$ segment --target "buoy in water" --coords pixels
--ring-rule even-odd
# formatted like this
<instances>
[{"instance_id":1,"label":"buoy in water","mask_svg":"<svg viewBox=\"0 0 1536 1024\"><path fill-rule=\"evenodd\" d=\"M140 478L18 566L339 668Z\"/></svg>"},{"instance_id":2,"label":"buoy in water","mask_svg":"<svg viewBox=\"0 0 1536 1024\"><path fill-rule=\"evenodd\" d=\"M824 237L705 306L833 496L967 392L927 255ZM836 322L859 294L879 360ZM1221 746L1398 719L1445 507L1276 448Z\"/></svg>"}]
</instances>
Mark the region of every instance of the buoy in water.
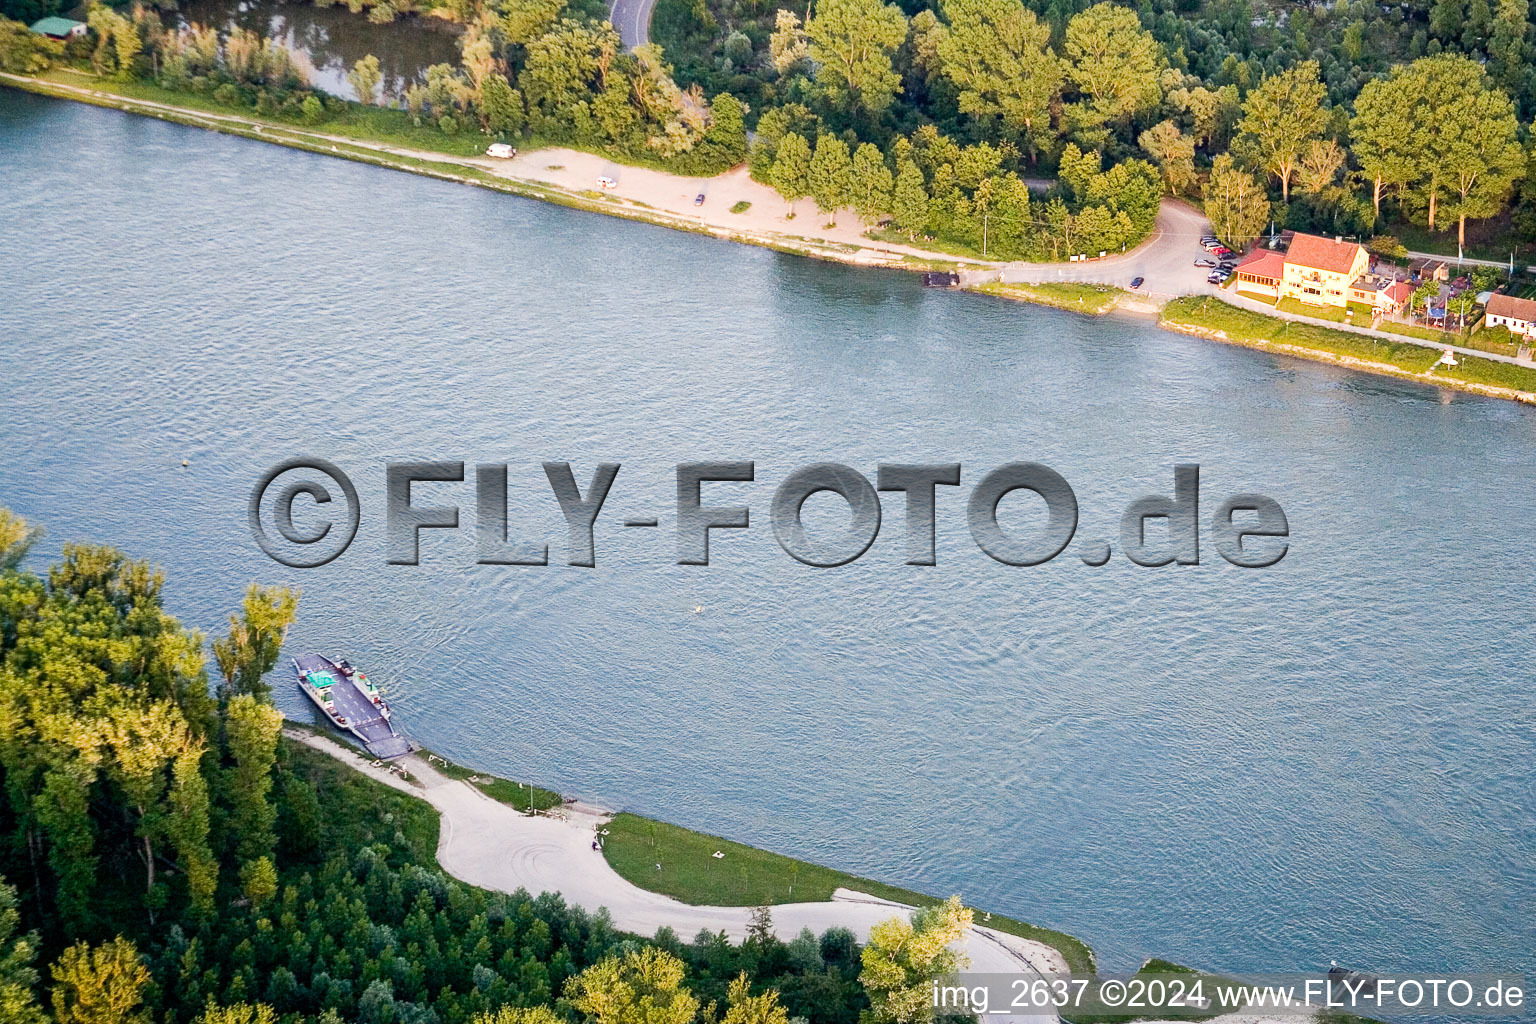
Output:
<instances>
[{"instance_id":1,"label":"buoy in water","mask_svg":"<svg viewBox=\"0 0 1536 1024\"><path fill-rule=\"evenodd\" d=\"M184 469L189 466L189 462L186 458L181 461L181 465Z\"/></svg>"}]
</instances>

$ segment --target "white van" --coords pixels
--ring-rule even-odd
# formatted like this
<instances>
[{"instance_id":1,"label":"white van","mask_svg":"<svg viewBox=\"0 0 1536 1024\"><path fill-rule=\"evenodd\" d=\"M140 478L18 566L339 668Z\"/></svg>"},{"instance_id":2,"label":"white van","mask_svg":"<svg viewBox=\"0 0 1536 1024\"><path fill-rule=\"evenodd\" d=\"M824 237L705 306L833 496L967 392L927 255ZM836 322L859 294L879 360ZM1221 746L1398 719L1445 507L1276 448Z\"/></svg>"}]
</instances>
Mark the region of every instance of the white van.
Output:
<instances>
[{"instance_id":1,"label":"white van","mask_svg":"<svg viewBox=\"0 0 1536 1024\"><path fill-rule=\"evenodd\" d=\"M516 149L507 143L497 142L489 145L486 151L486 155L493 158L510 159L516 156Z\"/></svg>"}]
</instances>

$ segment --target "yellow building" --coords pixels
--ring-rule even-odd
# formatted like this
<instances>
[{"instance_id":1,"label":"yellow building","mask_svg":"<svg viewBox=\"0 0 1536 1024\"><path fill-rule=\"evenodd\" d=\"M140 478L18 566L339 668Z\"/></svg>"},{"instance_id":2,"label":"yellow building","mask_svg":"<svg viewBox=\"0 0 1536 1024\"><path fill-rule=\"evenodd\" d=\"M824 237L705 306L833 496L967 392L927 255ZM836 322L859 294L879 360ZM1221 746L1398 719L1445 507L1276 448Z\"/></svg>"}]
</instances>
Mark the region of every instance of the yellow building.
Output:
<instances>
[{"instance_id":1,"label":"yellow building","mask_svg":"<svg viewBox=\"0 0 1536 1024\"><path fill-rule=\"evenodd\" d=\"M1285 255L1280 286L1280 298L1293 298L1310 305L1343 307L1347 306L1350 285L1368 271L1370 262L1368 252L1358 244L1298 233L1294 237Z\"/></svg>"}]
</instances>

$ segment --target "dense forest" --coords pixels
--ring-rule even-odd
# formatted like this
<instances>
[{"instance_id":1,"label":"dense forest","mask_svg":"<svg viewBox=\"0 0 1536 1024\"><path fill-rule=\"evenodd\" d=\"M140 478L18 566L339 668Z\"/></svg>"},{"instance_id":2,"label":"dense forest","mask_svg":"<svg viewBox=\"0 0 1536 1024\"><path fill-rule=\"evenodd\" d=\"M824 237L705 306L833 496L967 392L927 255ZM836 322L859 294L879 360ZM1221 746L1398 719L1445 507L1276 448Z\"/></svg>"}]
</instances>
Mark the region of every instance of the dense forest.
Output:
<instances>
[{"instance_id":1,"label":"dense forest","mask_svg":"<svg viewBox=\"0 0 1536 1024\"><path fill-rule=\"evenodd\" d=\"M437 813L424 802L381 786L330 757L283 738L267 680L298 607L297 593L253 586L226 634L207 645L163 609L163 575L109 547L65 544L61 560L39 576L21 565L39 531L0 507L0 1024L555 1024L578 1021L619 1024L886 1024L956 962L946 946L970 924L957 899L877 928L865 947L843 928L780 942L763 907L743 944L704 931L686 943L667 930L647 939L618 932L605 914L566 905L557 894L487 893L447 878L436 867Z\"/></svg>"},{"instance_id":2,"label":"dense forest","mask_svg":"<svg viewBox=\"0 0 1536 1024\"><path fill-rule=\"evenodd\" d=\"M359 97L448 137L478 132L497 139L566 144L684 173L710 175L747 160L753 176L780 191L789 217L806 198L829 220L850 209L876 237L925 239L934 247L1004 258L1055 259L1124 248L1146 237L1162 193L1203 201L1221 237L1243 245L1270 225L1362 237L1397 235L1416 247L1473 246L1498 257L1536 240L1536 178L1528 177L1528 121L1536 105L1529 0L1457 0L1260 4L1250 0L1142 0L1138 5L1072 0L828 0L785 8L760 0L660 0L650 44L625 53L600 0L345 0L376 21L412 15L446 18L462 25L462 63L436 65L399 96L380 95L377 65L360 60L350 76ZM90 36L63 46L25 38L21 25L0 26L0 65L16 71L58 59L311 124L332 120L353 106L316 93L281 45L245 33L174 27L173 0L90 7ZM0 10L26 18L66 0L0 0Z\"/></svg>"}]
</instances>

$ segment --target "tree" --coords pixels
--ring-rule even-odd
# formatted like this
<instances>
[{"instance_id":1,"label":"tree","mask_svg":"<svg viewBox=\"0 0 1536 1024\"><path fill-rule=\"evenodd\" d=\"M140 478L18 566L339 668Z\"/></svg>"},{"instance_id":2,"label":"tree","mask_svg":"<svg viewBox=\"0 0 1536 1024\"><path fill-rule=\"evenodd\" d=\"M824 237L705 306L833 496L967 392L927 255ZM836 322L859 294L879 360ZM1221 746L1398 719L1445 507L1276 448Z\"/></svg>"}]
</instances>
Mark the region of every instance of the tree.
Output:
<instances>
[{"instance_id":1,"label":"tree","mask_svg":"<svg viewBox=\"0 0 1536 1024\"><path fill-rule=\"evenodd\" d=\"M245 594L242 618L230 617L230 631L227 637L215 641L213 647L215 658L225 681L221 691L226 698L241 693L251 694L264 701L268 700L271 692L262 677L276 665L288 630L296 616L299 593L288 588L252 585Z\"/></svg>"},{"instance_id":2,"label":"tree","mask_svg":"<svg viewBox=\"0 0 1536 1024\"><path fill-rule=\"evenodd\" d=\"M1165 120L1141 133L1137 142L1158 164L1164 181L1171 193L1177 197L1181 188L1188 188L1195 184L1197 179L1193 161L1195 146L1194 140L1182 132L1173 120Z\"/></svg>"},{"instance_id":3,"label":"tree","mask_svg":"<svg viewBox=\"0 0 1536 1024\"><path fill-rule=\"evenodd\" d=\"M1236 166L1230 155L1224 154L1217 157L1205 188L1204 210L1218 237L1243 247L1262 231L1270 213L1268 198L1263 187L1249 174Z\"/></svg>"},{"instance_id":4,"label":"tree","mask_svg":"<svg viewBox=\"0 0 1536 1024\"><path fill-rule=\"evenodd\" d=\"M871 1002L866 1024L904 1024L915 1021L933 1020L934 1012L931 985L938 979L954 973L968 965L968 957L952 948L971 928L972 912L961 905L958 895L942 904L913 912L909 921L895 917L872 926L869 941L863 951L860 977Z\"/></svg>"},{"instance_id":5,"label":"tree","mask_svg":"<svg viewBox=\"0 0 1536 1024\"><path fill-rule=\"evenodd\" d=\"M167 700L146 705L124 703L112 708L101 728L111 755L106 761L109 776L117 783L137 817L137 833L142 844L140 855L146 874L146 892L153 923L156 898L156 845L167 832L169 810L164 801L170 780L170 768L179 752L192 741L186 722L174 704Z\"/></svg>"},{"instance_id":6,"label":"tree","mask_svg":"<svg viewBox=\"0 0 1536 1024\"><path fill-rule=\"evenodd\" d=\"M727 991L729 1008L722 1019L722 1024L788 1024L789 1019L786 1009L778 1004L779 992L771 988L757 997L750 994L751 986L746 973L742 971L730 984Z\"/></svg>"},{"instance_id":7,"label":"tree","mask_svg":"<svg viewBox=\"0 0 1536 1024\"><path fill-rule=\"evenodd\" d=\"M1334 139L1312 139L1302 153L1300 165L1297 170L1297 183L1302 192L1311 195L1317 195L1332 185L1345 161L1345 153Z\"/></svg>"},{"instance_id":8,"label":"tree","mask_svg":"<svg viewBox=\"0 0 1536 1024\"><path fill-rule=\"evenodd\" d=\"M786 77L809 58L809 45L804 28L798 16L789 10L779 9L776 14L775 28L769 40L770 62L781 77Z\"/></svg>"},{"instance_id":9,"label":"tree","mask_svg":"<svg viewBox=\"0 0 1536 1024\"><path fill-rule=\"evenodd\" d=\"M901 165L896 181L892 199L892 213L894 222L911 237L926 227L929 211L929 201L922 172L913 161L907 160Z\"/></svg>"},{"instance_id":10,"label":"tree","mask_svg":"<svg viewBox=\"0 0 1536 1024\"><path fill-rule=\"evenodd\" d=\"M1283 199L1288 202L1291 179L1302 152L1308 141L1321 134L1328 123L1329 114L1324 104L1327 92L1319 79L1319 67L1316 61L1303 61L1284 71L1267 77L1248 97L1240 130L1252 137L1265 161L1265 169L1280 179Z\"/></svg>"},{"instance_id":11,"label":"tree","mask_svg":"<svg viewBox=\"0 0 1536 1024\"><path fill-rule=\"evenodd\" d=\"M1500 86L1513 93L1518 91L1526 72L1527 64L1529 25L1529 0L1499 0L1487 46L1491 72Z\"/></svg>"},{"instance_id":12,"label":"tree","mask_svg":"<svg viewBox=\"0 0 1536 1024\"><path fill-rule=\"evenodd\" d=\"M37 1003L34 990L38 979L38 972L33 966L39 943L37 934L33 932L18 935L19 918L16 890L0 879L0 1024L45 1024L46 1016Z\"/></svg>"},{"instance_id":13,"label":"tree","mask_svg":"<svg viewBox=\"0 0 1536 1024\"><path fill-rule=\"evenodd\" d=\"M276 843L275 831L276 810L270 799L278 741L283 721L283 715L269 704L261 702L252 694L242 692L228 701L225 723L226 746L230 763L224 774L224 789L228 812L228 832L233 837L235 851L241 862L271 857Z\"/></svg>"},{"instance_id":14,"label":"tree","mask_svg":"<svg viewBox=\"0 0 1536 1024\"><path fill-rule=\"evenodd\" d=\"M485 128L493 134L505 136L515 135L521 132L526 121L521 97L504 76L493 72L486 75L480 85L480 111Z\"/></svg>"},{"instance_id":15,"label":"tree","mask_svg":"<svg viewBox=\"0 0 1536 1024\"><path fill-rule=\"evenodd\" d=\"M1050 47L1050 28L1018 0L943 0L943 12L949 24L937 47L943 73L960 88L959 105L961 112L980 118L998 118L1008 132L1020 137L1032 158L1051 143L1050 109L1061 93L1066 68Z\"/></svg>"},{"instance_id":16,"label":"tree","mask_svg":"<svg viewBox=\"0 0 1536 1024\"><path fill-rule=\"evenodd\" d=\"M526 1009L507 1006L503 1006L494 1013L483 1013L474 1018L473 1024L563 1024L562 1018L558 1017L548 1006L538 1006Z\"/></svg>"},{"instance_id":17,"label":"tree","mask_svg":"<svg viewBox=\"0 0 1536 1024\"><path fill-rule=\"evenodd\" d=\"M260 857L243 864L240 870L241 891L251 905L259 909L267 904L276 896L278 889L278 876L272 861L266 857Z\"/></svg>"},{"instance_id":18,"label":"tree","mask_svg":"<svg viewBox=\"0 0 1536 1024\"><path fill-rule=\"evenodd\" d=\"M655 947L646 947L619 957L609 957L584 970L569 982L565 994L571 1005L598 1024L691 1024L699 1010L698 1001L683 984L687 968L682 960Z\"/></svg>"},{"instance_id":19,"label":"tree","mask_svg":"<svg viewBox=\"0 0 1536 1024\"><path fill-rule=\"evenodd\" d=\"M773 187L790 205L789 216L793 215L794 203L809 193L809 174L811 159L810 145L803 136L790 132L780 140L775 161L771 173Z\"/></svg>"},{"instance_id":20,"label":"tree","mask_svg":"<svg viewBox=\"0 0 1536 1024\"><path fill-rule=\"evenodd\" d=\"M852 200L852 165L847 145L838 137L823 134L818 140L808 168L808 191L819 209L835 224L836 212Z\"/></svg>"},{"instance_id":21,"label":"tree","mask_svg":"<svg viewBox=\"0 0 1536 1024\"><path fill-rule=\"evenodd\" d=\"M837 106L878 114L888 108L901 87L900 77L892 67L891 55L906 37L907 21L900 7L877 0L821 0L805 27L811 60L817 65L816 77Z\"/></svg>"},{"instance_id":22,"label":"tree","mask_svg":"<svg viewBox=\"0 0 1536 1024\"><path fill-rule=\"evenodd\" d=\"M1142 26L1134 10L1103 1L1073 16L1066 29L1065 53L1070 65L1070 77L1087 99L1089 120L1096 123L1123 122L1156 106L1162 96L1159 74L1165 63L1161 46Z\"/></svg>"},{"instance_id":23,"label":"tree","mask_svg":"<svg viewBox=\"0 0 1536 1024\"><path fill-rule=\"evenodd\" d=\"M0 71L31 75L47 69L53 59L63 54L63 43L29 31L24 21L11 21L0 14Z\"/></svg>"},{"instance_id":24,"label":"tree","mask_svg":"<svg viewBox=\"0 0 1536 1024\"><path fill-rule=\"evenodd\" d=\"M34 543L42 536L43 530L39 527L33 527L24 519L0 505L0 573L17 569Z\"/></svg>"},{"instance_id":25,"label":"tree","mask_svg":"<svg viewBox=\"0 0 1536 1024\"><path fill-rule=\"evenodd\" d=\"M1448 191L1447 213L1458 220L1458 248L1465 247L1465 231L1467 218L1487 218L1501 213L1515 183L1524 173L1525 154L1518 137L1518 126L1512 102L1503 92L1482 88L1454 99L1444 111L1445 121L1435 138L1443 145L1436 147L1436 157L1443 167Z\"/></svg>"},{"instance_id":26,"label":"tree","mask_svg":"<svg viewBox=\"0 0 1536 1024\"><path fill-rule=\"evenodd\" d=\"M347 77L359 101L367 106L376 103L376 91L382 78L379 59L370 53L354 63L352 70L348 72Z\"/></svg>"},{"instance_id":27,"label":"tree","mask_svg":"<svg viewBox=\"0 0 1536 1024\"><path fill-rule=\"evenodd\" d=\"M704 136L703 143L712 158L723 168L734 167L746 159L748 145L744 111L741 102L729 92L722 92L711 101L711 122Z\"/></svg>"},{"instance_id":28,"label":"tree","mask_svg":"<svg viewBox=\"0 0 1536 1024\"><path fill-rule=\"evenodd\" d=\"M273 1008L264 1004L250 1004L242 1002L225 1008L210 1004L204 1012L196 1018L195 1024L276 1024L277 1018Z\"/></svg>"},{"instance_id":29,"label":"tree","mask_svg":"<svg viewBox=\"0 0 1536 1024\"><path fill-rule=\"evenodd\" d=\"M555 24L566 5L564 0L497 0L496 6L500 13L501 28L509 43L516 45L526 45L546 34Z\"/></svg>"},{"instance_id":30,"label":"tree","mask_svg":"<svg viewBox=\"0 0 1536 1024\"><path fill-rule=\"evenodd\" d=\"M860 219L866 223L872 224L891 209L891 192L894 184L892 176L879 150L870 143L862 143L854 153L852 164L852 204Z\"/></svg>"},{"instance_id":31,"label":"tree","mask_svg":"<svg viewBox=\"0 0 1536 1024\"><path fill-rule=\"evenodd\" d=\"M52 993L55 1024L148 1024L149 1012L140 1009L143 990L151 977L132 942L120 936L93 949L82 941L68 948L50 970L55 983Z\"/></svg>"},{"instance_id":32,"label":"tree","mask_svg":"<svg viewBox=\"0 0 1536 1024\"><path fill-rule=\"evenodd\" d=\"M1431 231L1438 226L1442 201L1451 204L1450 214L1458 220L1460 244L1464 245L1465 219L1498 214L1515 180L1523 174L1524 156L1518 144L1513 106L1506 94L1488 85L1485 71L1477 62L1459 55L1445 54L1419 59L1388 80L1399 87L1398 101L1410 107L1413 130L1407 134L1408 150L1415 172L1404 195L1416 212L1422 212Z\"/></svg>"},{"instance_id":33,"label":"tree","mask_svg":"<svg viewBox=\"0 0 1536 1024\"><path fill-rule=\"evenodd\" d=\"M1363 86L1355 100L1355 115L1350 124L1351 152L1361 169L1371 182L1373 208L1379 221L1382 200L1389 191L1406 186L1415 176L1416 168L1412 137L1415 131L1412 96L1405 86L1414 74L1410 65L1399 65L1384 79L1374 79Z\"/></svg>"}]
</instances>

